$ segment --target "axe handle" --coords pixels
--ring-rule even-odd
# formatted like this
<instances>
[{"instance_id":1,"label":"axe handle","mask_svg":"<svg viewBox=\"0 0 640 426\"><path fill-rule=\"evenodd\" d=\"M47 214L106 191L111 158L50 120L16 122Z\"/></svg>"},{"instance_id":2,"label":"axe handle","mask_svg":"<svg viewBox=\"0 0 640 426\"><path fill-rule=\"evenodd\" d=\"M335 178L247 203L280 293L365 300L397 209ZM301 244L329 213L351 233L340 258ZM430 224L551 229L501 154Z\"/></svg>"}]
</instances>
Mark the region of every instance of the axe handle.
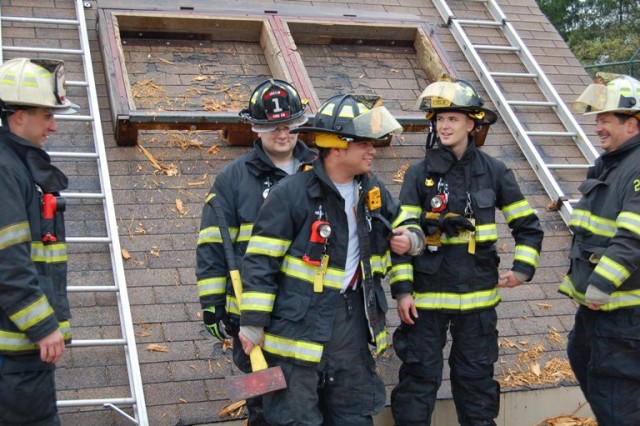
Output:
<instances>
[{"instance_id":1,"label":"axe handle","mask_svg":"<svg viewBox=\"0 0 640 426\"><path fill-rule=\"evenodd\" d=\"M235 259L235 255L228 226L226 224L224 213L218 203L217 205L214 195L210 202L214 209L217 218L226 259L227 265L236 299L239 307L241 302L242 288L242 283L240 273L236 265ZM250 359L253 372L267 369L268 365L259 345L255 345L250 352Z\"/></svg>"}]
</instances>

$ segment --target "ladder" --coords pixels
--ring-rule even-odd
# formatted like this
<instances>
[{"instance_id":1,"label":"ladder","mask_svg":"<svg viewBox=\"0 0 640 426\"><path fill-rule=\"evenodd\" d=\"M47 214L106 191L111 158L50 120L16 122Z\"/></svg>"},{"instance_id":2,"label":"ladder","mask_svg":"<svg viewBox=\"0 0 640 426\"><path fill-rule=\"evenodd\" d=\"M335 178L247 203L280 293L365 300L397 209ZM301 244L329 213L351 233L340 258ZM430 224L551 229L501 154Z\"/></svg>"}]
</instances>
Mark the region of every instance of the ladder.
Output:
<instances>
[{"instance_id":1,"label":"ladder","mask_svg":"<svg viewBox=\"0 0 640 426\"><path fill-rule=\"evenodd\" d=\"M567 225L576 199L569 199L561 187L555 171L563 169L585 169L592 164L599 155L526 46L495 0L476 0L472 3L483 3L492 19L458 19L445 0L433 0L434 4L493 102L552 201L553 208L557 209ZM584 157L585 164L547 164L539 145L534 142L545 138L571 138ZM525 124L514 107L527 111L537 108L551 109L558 118L563 127L562 131L532 131L527 129ZM534 80L544 97L545 101L534 101L507 99L497 79ZM482 52L491 54L516 53L526 71L491 71L481 56ZM503 44L474 44L466 30L468 28L477 29L482 27L499 29L507 43Z\"/></svg>"},{"instance_id":2,"label":"ladder","mask_svg":"<svg viewBox=\"0 0 640 426\"><path fill-rule=\"evenodd\" d=\"M103 407L111 410L134 424L148 425L144 395L122 257L100 115L84 8L91 8L91 3L87 1L73 0L75 4L75 19L51 19L3 16L0 9L0 63L4 60L2 55L6 52L20 52L11 56L67 58L80 62L85 81L66 81L69 91L76 87L80 94L84 87L87 92L79 97L88 104L89 115L55 115L57 122L78 122L91 127L93 138L77 150L49 152L54 161L77 163L84 162L94 169L93 173L97 174L99 189L95 192L63 192L63 196L68 200L67 217L74 215L74 207L81 207L84 215L90 209L86 203L102 204L95 209L100 218L84 219L92 223L99 222L107 229L98 230L96 236L68 236L67 241L70 246L86 244L102 246L101 250L109 255L113 282L106 285L68 285L68 293L98 293L116 295L120 338L74 340L70 346L73 352L77 348L113 347L123 349L127 369L129 394L122 397L115 397L91 399L58 399L58 407ZM77 29L80 49L67 49L44 47L30 47L8 46L2 43L2 24L17 23L22 27L26 26L52 28ZM119 406L131 407L133 416L122 410ZM29 41L40 44L40 36ZM78 103L71 94L70 99ZM93 392L97 388L89 387ZM85 103L83 110L88 109ZM75 201L76 205L68 206ZM74 182L70 179L72 187Z\"/></svg>"}]
</instances>

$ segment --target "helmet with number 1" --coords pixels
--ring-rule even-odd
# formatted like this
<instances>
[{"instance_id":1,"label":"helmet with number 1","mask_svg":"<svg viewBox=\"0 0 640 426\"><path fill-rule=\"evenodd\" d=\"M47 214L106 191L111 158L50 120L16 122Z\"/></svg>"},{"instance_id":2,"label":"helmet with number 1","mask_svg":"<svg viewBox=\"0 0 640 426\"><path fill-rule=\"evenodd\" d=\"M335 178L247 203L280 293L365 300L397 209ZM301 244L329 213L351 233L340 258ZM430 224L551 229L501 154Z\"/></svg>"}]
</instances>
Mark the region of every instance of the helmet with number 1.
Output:
<instances>
[{"instance_id":1,"label":"helmet with number 1","mask_svg":"<svg viewBox=\"0 0 640 426\"><path fill-rule=\"evenodd\" d=\"M263 82L255 88L251 96L248 108L240 111L239 115L244 119L252 123L252 130L256 132L267 132L275 130L279 125L285 125L291 128L296 128L306 123L307 119L304 114L307 107L307 102L302 100L296 89L290 84L284 81L275 79L271 79Z\"/></svg>"},{"instance_id":2,"label":"helmet with number 1","mask_svg":"<svg viewBox=\"0 0 640 426\"><path fill-rule=\"evenodd\" d=\"M633 116L640 120L640 81L637 80L627 75L623 75L599 72L596 75L595 83L588 86L572 105L572 111L586 115L610 112Z\"/></svg>"},{"instance_id":3,"label":"helmet with number 1","mask_svg":"<svg viewBox=\"0 0 640 426\"><path fill-rule=\"evenodd\" d=\"M3 108L8 112L14 111L20 107L26 108L33 107L41 107L50 109L59 114L70 114L75 113L78 106L69 101L66 97L65 70L63 61L39 59L17 58L6 61L0 67L0 98L4 104Z\"/></svg>"},{"instance_id":4,"label":"helmet with number 1","mask_svg":"<svg viewBox=\"0 0 640 426\"><path fill-rule=\"evenodd\" d=\"M402 127L382 104L382 98L376 95L361 95L341 94L332 97L321 105L315 117L313 126L296 129L294 132L304 133L311 132L316 133L315 142L319 148L333 148L348 149L348 142L369 141L379 141L384 140L391 134L401 134Z\"/></svg>"}]
</instances>

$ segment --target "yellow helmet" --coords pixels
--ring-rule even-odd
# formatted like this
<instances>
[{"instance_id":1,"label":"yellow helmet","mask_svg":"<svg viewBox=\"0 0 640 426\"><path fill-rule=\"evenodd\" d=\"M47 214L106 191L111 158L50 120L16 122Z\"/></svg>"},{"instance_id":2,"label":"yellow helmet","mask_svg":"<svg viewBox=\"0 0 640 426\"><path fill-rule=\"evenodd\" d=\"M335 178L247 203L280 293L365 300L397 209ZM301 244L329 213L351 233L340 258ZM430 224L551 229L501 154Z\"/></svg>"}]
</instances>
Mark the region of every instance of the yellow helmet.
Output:
<instances>
[{"instance_id":1,"label":"yellow helmet","mask_svg":"<svg viewBox=\"0 0 640 426\"><path fill-rule=\"evenodd\" d=\"M0 99L8 106L20 106L49 108L60 114L70 114L75 113L78 106L69 101L66 96L64 61L21 58L5 61L0 67Z\"/></svg>"},{"instance_id":2,"label":"yellow helmet","mask_svg":"<svg viewBox=\"0 0 640 426\"><path fill-rule=\"evenodd\" d=\"M571 107L574 112L581 113L588 115L610 112L634 116L640 120L640 81L637 80L627 75L623 75L603 73L597 73L595 83L588 86L578 98L573 102Z\"/></svg>"}]
</instances>

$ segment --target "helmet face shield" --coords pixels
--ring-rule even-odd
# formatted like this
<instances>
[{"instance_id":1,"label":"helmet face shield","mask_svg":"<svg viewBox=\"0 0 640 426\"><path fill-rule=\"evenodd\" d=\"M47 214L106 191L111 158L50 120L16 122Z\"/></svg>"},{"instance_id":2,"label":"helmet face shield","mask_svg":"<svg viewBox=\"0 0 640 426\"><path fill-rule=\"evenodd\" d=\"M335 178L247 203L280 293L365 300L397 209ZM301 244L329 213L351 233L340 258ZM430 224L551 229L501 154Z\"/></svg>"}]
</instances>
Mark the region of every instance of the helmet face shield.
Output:
<instances>
[{"instance_id":1,"label":"helmet face shield","mask_svg":"<svg viewBox=\"0 0 640 426\"><path fill-rule=\"evenodd\" d=\"M572 104L571 109L577 113L582 113L586 115L597 114L607 112L614 112L633 115L640 112L640 82L626 75L621 75L605 84L598 83L589 85L576 100Z\"/></svg>"},{"instance_id":2,"label":"helmet face shield","mask_svg":"<svg viewBox=\"0 0 640 426\"><path fill-rule=\"evenodd\" d=\"M372 139L379 139L390 134L399 135L402 131L402 127L399 123L384 106L378 106L358 116L353 119L353 125L355 133L358 137Z\"/></svg>"}]
</instances>

